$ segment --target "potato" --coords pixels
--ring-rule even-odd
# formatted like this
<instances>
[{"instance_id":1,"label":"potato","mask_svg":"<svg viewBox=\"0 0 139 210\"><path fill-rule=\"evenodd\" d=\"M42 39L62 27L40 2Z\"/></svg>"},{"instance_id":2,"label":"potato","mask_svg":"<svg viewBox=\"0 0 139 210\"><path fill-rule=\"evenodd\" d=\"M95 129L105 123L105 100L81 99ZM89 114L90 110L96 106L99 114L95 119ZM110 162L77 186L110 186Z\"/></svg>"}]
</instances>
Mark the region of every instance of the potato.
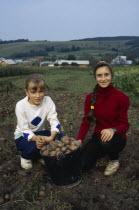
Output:
<instances>
[{"instance_id":1,"label":"potato","mask_svg":"<svg viewBox=\"0 0 139 210\"><path fill-rule=\"evenodd\" d=\"M75 142L74 141L70 141L70 145L73 146L75 146Z\"/></svg>"},{"instance_id":2,"label":"potato","mask_svg":"<svg viewBox=\"0 0 139 210\"><path fill-rule=\"evenodd\" d=\"M75 145L72 149L73 149L73 151L78 149L79 148Z\"/></svg>"},{"instance_id":3,"label":"potato","mask_svg":"<svg viewBox=\"0 0 139 210\"><path fill-rule=\"evenodd\" d=\"M41 197L45 197L46 195L46 193L45 192L41 190L39 193L40 198Z\"/></svg>"},{"instance_id":4,"label":"potato","mask_svg":"<svg viewBox=\"0 0 139 210\"><path fill-rule=\"evenodd\" d=\"M55 152L57 152L61 151L61 150L58 146L55 150Z\"/></svg>"},{"instance_id":5,"label":"potato","mask_svg":"<svg viewBox=\"0 0 139 210\"><path fill-rule=\"evenodd\" d=\"M59 152L56 152L56 155L58 158L63 155L61 151L57 151Z\"/></svg>"},{"instance_id":6,"label":"potato","mask_svg":"<svg viewBox=\"0 0 139 210\"><path fill-rule=\"evenodd\" d=\"M56 152L55 151L51 151L50 154L50 156L55 156L56 154Z\"/></svg>"},{"instance_id":7,"label":"potato","mask_svg":"<svg viewBox=\"0 0 139 210\"><path fill-rule=\"evenodd\" d=\"M61 143L60 141L57 145L58 147L62 147L63 145L62 141Z\"/></svg>"},{"instance_id":8,"label":"potato","mask_svg":"<svg viewBox=\"0 0 139 210\"><path fill-rule=\"evenodd\" d=\"M69 149L70 145L66 145L65 147L67 148L65 149Z\"/></svg>"},{"instance_id":9,"label":"potato","mask_svg":"<svg viewBox=\"0 0 139 210\"><path fill-rule=\"evenodd\" d=\"M78 147L74 145L72 145L68 148L72 151L73 151L77 149Z\"/></svg>"},{"instance_id":10,"label":"potato","mask_svg":"<svg viewBox=\"0 0 139 210\"><path fill-rule=\"evenodd\" d=\"M65 151L65 154L69 154L71 151L69 149Z\"/></svg>"},{"instance_id":11,"label":"potato","mask_svg":"<svg viewBox=\"0 0 139 210\"><path fill-rule=\"evenodd\" d=\"M66 147L62 147L61 150L61 152L65 153L66 149L67 151Z\"/></svg>"},{"instance_id":12,"label":"potato","mask_svg":"<svg viewBox=\"0 0 139 210\"><path fill-rule=\"evenodd\" d=\"M51 146L52 145L56 143L54 141L50 141L49 145Z\"/></svg>"},{"instance_id":13,"label":"potato","mask_svg":"<svg viewBox=\"0 0 139 210\"><path fill-rule=\"evenodd\" d=\"M63 143L66 139L67 140L70 138L68 136L64 136L62 139Z\"/></svg>"},{"instance_id":14,"label":"potato","mask_svg":"<svg viewBox=\"0 0 139 210\"><path fill-rule=\"evenodd\" d=\"M47 148L47 146L43 146L41 149L42 152L46 150Z\"/></svg>"},{"instance_id":15,"label":"potato","mask_svg":"<svg viewBox=\"0 0 139 210\"><path fill-rule=\"evenodd\" d=\"M4 203L4 200L1 196L0 199L0 205Z\"/></svg>"},{"instance_id":16,"label":"potato","mask_svg":"<svg viewBox=\"0 0 139 210\"><path fill-rule=\"evenodd\" d=\"M64 141L63 139L64 145L67 145L71 142L67 139L65 139Z\"/></svg>"},{"instance_id":17,"label":"potato","mask_svg":"<svg viewBox=\"0 0 139 210\"><path fill-rule=\"evenodd\" d=\"M57 147L57 145L51 145L51 151L55 151L55 150Z\"/></svg>"},{"instance_id":18,"label":"potato","mask_svg":"<svg viewBox=\"0 0 139 210\"><path fill-rule=\"evenodd\" d=\"M53 141L51 141L48 146L49 147L49 151L54 151L57 145L58 144Z\"/></svg>"},{"instance_id":19,"label":"potato","mask_svg":"<svg viewBox=\"0 0 139 210\"><path fill-rule=\"evenodd\" d=\"M42 155L45 156L49 156L49 154L50 154L48 150L44 150L46 151L43 151Z\"/></svg>"},{"instance_id":20,"label":"potato","mask_svg":"<svg viewBox=\"0 0 139 210\"><path fill-rule=\"evenodd\" d=\"M5 194L4 198L5 200L9 200L10 199L10 195L9 194Z\"/></svg>"}]
</instances>

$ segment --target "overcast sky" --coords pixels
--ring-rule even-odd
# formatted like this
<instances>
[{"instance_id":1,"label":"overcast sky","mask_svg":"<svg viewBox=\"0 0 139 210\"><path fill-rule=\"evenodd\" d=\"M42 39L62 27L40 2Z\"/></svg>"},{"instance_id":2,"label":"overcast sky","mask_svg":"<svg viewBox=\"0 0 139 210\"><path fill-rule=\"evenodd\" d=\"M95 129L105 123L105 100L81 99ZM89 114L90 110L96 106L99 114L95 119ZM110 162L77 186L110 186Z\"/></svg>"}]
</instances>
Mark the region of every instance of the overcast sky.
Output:
<instances>
[{"instance_id":1,"label":"overcast sky","mask_svg":"<svg viewBox=\"0 0 139 210\"><path fill-rule=\"evenodd\" d=\"M62 41L66 41L76 39L97 37L114 36L139 36L139 0L0 0L0 39L4 40L27 39L32 41L37 40Z\"/></svg>"}]
</instances>

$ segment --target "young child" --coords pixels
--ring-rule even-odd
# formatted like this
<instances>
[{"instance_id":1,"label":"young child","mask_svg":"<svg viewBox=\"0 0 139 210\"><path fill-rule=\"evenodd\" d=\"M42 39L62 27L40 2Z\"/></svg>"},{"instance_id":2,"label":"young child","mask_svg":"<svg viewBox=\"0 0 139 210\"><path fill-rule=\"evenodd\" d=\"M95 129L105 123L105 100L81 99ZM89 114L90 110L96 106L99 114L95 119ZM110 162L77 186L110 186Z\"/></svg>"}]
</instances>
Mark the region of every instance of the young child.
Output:
<instances>
[{"instance_id":1,"label":"young child","mask_svg":"<svg viewBox=\"0 0 139 210\"><path fill-rule=\"evenodd\" d=\"M42 146L47 144L55 139L57 135L59 139L62 137L60 133L60 124L58 119L55 105L51 98L49 96L45 96L46 87L45 82L43 78L40 74L34 74L27 77L25 87L25 92L27 96L21 100L16 104L16 109L15 109L17 120L17 126L14 134L15 136L15 141L17 149L17 150L21 152L21 164L22 168L27 169L33 168L32 167L32 160L41 160L40 150ZM52 131L46 130L45 131L46 124L45 126L45 122L46 118L50 124L51 130Z\"/></svg>"}]
</instances>

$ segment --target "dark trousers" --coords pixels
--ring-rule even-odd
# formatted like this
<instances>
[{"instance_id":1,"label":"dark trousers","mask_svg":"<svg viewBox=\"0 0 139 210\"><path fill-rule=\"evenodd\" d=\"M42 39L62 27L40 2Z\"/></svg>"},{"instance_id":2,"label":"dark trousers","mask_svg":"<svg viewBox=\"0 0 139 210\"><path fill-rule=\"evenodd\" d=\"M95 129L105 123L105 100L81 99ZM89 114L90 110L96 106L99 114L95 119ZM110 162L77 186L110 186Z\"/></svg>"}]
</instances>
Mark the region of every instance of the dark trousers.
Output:
<instances>
[{"instance_id":1,"label":"dark trousers","mask_svg":"<svg viewBox=\"0 0 139 210\"><path fill-rule=\"evenodd\" d=\"M21 152L21 157L25 159L32 160L36 160L42 158L42 156L40 154L40 149L37 148L36 143L35 141L29 141L25 138L22 136L17 139L15 139L16 146L17 150ZM43 130L45 131L34 132L35 135L48 136L52 135L50 134L52 133L48 130ZM60 133L57 138L60 140L61 139L63 135Z\"/></svg>"},{"instance_id":2,"label":"dark trousers","mask_svg":"<svg viewBox=\"0 0 139 210\"><path fill-rule=\"evenodd\" d=\"M126 144L126 139L121 138L118 134L114 134L113 138L110 141L106 142L102 142L102 140L95 134L93 134L91 139L85 144L82 150L82 156L81 154L82 160L82 166L83 170L87 170L92 168L96 163L96 161L100 158L106 156L104 155L108 155L109 159L112 160L117 160L119 157L120 152L122 151Z\"/></svg>"}]
</instances>

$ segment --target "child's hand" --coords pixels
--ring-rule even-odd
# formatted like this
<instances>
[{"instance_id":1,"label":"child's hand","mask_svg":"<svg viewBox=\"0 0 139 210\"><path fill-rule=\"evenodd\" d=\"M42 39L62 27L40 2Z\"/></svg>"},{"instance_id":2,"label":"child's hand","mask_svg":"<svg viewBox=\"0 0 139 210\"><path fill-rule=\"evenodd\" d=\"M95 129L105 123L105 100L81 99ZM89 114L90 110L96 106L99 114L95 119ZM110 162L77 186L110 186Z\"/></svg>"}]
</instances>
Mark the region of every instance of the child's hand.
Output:
<instances>
[{"instance_id":1,"label":"child's hand","mask_svg":"<svg viewBox=\"0 0 139 210\"><path fill-rule=\"evenodd\" d=\"M55 139L51 136L44 136L45 142L45 144L49 144L50 142L54 140Z\"/></svg>"},{"instance_id":2,"label":"child's hand","mask_svg":"<svg viewBox=\"0 0 139 210\"><path fill-rule=\"evenodd\" d=\"M43 147L45 143L45 136L36 136L36 144L38 149L41 149L42 145Z\"/></svg>"}]
</instances>

